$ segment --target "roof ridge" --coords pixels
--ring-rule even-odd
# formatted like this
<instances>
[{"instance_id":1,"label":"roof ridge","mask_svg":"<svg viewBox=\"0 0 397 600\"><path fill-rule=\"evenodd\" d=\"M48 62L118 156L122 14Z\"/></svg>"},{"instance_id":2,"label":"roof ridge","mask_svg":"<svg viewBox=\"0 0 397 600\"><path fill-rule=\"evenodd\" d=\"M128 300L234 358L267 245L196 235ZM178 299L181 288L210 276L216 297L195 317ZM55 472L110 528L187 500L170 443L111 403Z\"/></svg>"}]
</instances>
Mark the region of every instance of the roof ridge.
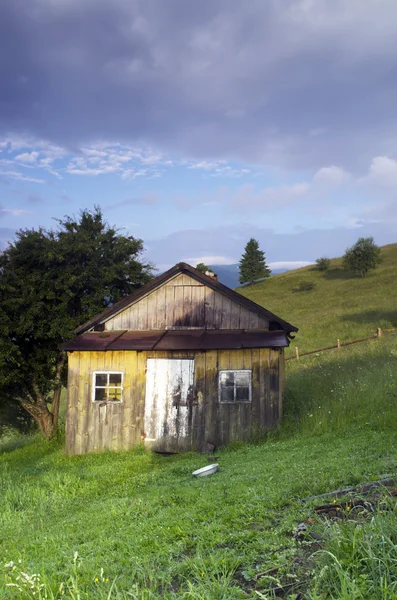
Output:
<instances>
[{"instance_id":1,"label":"roof ridge","mask_svg":"<svg viewBox=\"0 0 397 600\"><path fill-rule=\"evenodd\" d=\"M116 314L122 309L138 301L147 294L153 291L178 274L186 272L190 274L194 279L203 283L214 290L224 294L234 301L254 312L280 324L283 329L289 332L298 330L297 328L268 310L228 287L223 284L186 263L180 262L173 267L156 277L131 294L124 297L113 305L107 308L74 330L76 334L83 333L103 321L108 319Z\"/></svg>"}]
</instances>

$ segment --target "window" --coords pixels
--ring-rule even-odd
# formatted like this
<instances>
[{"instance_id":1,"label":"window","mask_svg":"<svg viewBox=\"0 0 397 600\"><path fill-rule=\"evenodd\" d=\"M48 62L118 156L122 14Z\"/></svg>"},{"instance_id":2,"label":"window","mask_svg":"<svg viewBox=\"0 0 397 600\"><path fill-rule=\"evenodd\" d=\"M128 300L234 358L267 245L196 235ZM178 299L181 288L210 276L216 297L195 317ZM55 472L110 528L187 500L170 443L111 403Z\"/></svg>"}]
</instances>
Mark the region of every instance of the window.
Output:
<instances>
[{"instance_id":1,"label":"window","mask_svg":"<svg viewBox=\"0 0 397 600\"><path fill-rule=\"evenodd\" d=\"M221 403L245 403L252 401L251 370L225 370L219 372L219 399Z\"/></svg>"},{"instance_id":2,"label":"window","mask_svg":"<svg viewBox=\"0 0 397 600\"><path fill-rule=\"evenodd\" d=\"M121 372L95 372L93 375L93 401L98 402L122 402L123 382L124 374Z\"/></svg>"}]
</instances>

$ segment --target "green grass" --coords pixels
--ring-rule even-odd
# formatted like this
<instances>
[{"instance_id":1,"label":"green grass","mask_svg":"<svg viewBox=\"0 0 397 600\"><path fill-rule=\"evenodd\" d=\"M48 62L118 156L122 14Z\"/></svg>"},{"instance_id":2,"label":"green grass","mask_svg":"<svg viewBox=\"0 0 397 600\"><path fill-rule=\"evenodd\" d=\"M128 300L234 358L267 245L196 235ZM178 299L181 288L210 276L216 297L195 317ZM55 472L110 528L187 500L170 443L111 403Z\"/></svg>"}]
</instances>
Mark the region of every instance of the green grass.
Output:
<instances>
[{"instance_id":1,"label":"green grass","mask_svg":"<svg viewBox=\"0 0 397 600\"><path fill-rule=\"evenodd\" d=\"M216 459L193 453L165 458L139 448L126 453L108 453L69 458L64 455L62 440L47 443L37 436L24 437L8 431L0 440L0 599L167 599L226 600L273 597L269 588L299 580L305 582L299 590L306 600L397 600L397 549L395 504L389 499L385 509L357 520L351 517L342 522L315 521L323 541L297 541L291 533L299 522L313 518L316 501L301 503L301 498L397 473L397 334L288 362L284 418L279 428L253 444L232 446L215 453L221 470L210 478L194 479L190 472ZM352 278L340 268L340 260L332 261L331 270L325 274L309 268L283 274L241 292L300 327L296 341L302 352L334 344L338 337L343 341L372 335L377 327L397 327L395 304L397 245L383 247L384 263L365 279ZM283 597L297 600L292 589Z\"/></svg>"},{"instance_id":2,"label":"green grass","mask_svg":"<svg viewBox=\"0 0 397 600\"><path fill-rule=\"evenodd\" d=\"M397 243L382 247L383 262L377 269L370 272L366 278L359 278L342 269L341 259L332 259L329 271L322 273L312 266L281 274L254 285L238 289L239 292L298 327L299 331L287 354L293 353L295 344L299 347L301 352L309 351L336 344L337 338L346 341L358 339L374 334L377 327L386 328L397 327L397 311L396 307L397 287ZM315 286L311 291L297 291L303 282L309 282Z\"/></svg>"},{"instance_id":3,"label":"green grass","mask_svg":"<svg viewBox=\"0 0 397 600\"><path fill-rule=\"evenodd\" d=\"M379 535L386 523L363 523L361 568L356 561L352 541L338 545L338 539L350 539L355 530L327 527L326 555L315 545L297 542L291 534L298 523L313 516L313 503L301 504L300 498L381 477L387 473L397 473L397 337L390 337L289 363L285 418L280 429L256 444L230 447L216 454L221 470L210 478L194 479L190 472L208 463L206 457L193 453L165 458L137 448L134 452L100 454L69 458L64 455L62 441L47 443L38 438L5 437L0 446L0 598L117 598L216 599L271 598L266 590L280 580L309 579L304 589L305 598L394 598L390 581L387 594L380 591L380 582L368 583L384 549L380 543L374 549L373 563L364 561L367 535ZM394 576L394 549L388 552L390 579ZM276 565L282 568L276 575L257 576ZM354 596L342 595L344 585L350 594L350 579L357 588ZM369 576L358 581L354 568ZM365 597L369 585L378 591Z\"/></svg>"}]
</instances>

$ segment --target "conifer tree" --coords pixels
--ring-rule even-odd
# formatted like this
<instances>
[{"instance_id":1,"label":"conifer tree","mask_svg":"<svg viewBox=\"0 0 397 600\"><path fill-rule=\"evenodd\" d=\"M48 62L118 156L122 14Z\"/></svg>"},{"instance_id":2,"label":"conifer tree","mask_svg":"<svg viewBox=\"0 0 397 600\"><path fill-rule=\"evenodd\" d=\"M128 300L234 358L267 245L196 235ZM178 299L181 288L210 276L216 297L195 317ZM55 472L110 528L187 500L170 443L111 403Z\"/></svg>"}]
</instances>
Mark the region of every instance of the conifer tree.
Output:
<instances>
[{"instance_id":1,"label":"conifer tree","mask_svg":"<svg viewBox=\"0 0 397 600\"><path fill-rule=\"evenodd\" d=\"M240 273L239 280L241 284L247 283L251 284L260 279L266 278L270 276L271 272L270 268L267 266L264 252L260 250L258 241L253 238L251 238L245 247L245 251L239 263L239 271Z\"/></svg>"}]
</instances>

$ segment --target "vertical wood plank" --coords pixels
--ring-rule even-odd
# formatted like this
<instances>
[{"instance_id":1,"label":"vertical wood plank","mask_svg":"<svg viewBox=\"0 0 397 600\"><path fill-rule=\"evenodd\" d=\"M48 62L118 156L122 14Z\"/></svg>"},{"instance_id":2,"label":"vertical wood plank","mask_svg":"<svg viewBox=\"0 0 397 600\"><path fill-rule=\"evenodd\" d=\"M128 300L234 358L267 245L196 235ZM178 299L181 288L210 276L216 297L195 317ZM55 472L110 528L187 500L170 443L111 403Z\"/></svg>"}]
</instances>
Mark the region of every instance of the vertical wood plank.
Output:
<instances>
[{"instance_id":1,"label":"vertical wood plank","mask_svg":"<svg viewBox=\"0 0 397 600\"><path fill-rule=\"evenodd\" d=\"M204 441L212 444L218 447L222 442L220 432L220 411L218 397L218 355L217 351L207 351L205 354L205 388L204 403L205 437Z\"/></svg>"},{"instance_id":2,"label":"vertical wood plank","mask_svg":"<svg viewBox=\"0 0 397 600\"><path fill-rule=\"evenodd\" d=\"M204 328L206 326L205 317L205 303L206 299L204 286L192 286L191 289L192 298L193 318L191 324L194 327Z\"/></svg>"},{"instance_id":3,"label":"vertical wood plank","mask_svg":"<svg viewBox=\"0 0 397 600\"><path fill-rule=\"evenodd\" d=\"M165 316L166 322L166 328L173 328L175 323L175 303L174 292L175 288L171 285L167 285L165 288L165 298L166 304L165 308L166 312Z\"/></svg>"},{"instance_id":4,"label":"vertical wood plank","mask_svg":"<svg viewBox=\"0 0 397 600\"><path fill-rule=\"evenodd\" d=\"M283 414L284 403L285 389L285 360L284 349L281 350L279 357L279 391L280 389L279 396L279 404L278 417L279 421L281 421Z\"/></svg>"},{"instance_id":5,"label":"vertical wood plank","mask_svg":"<svg viewBox=\"0 0 397 600\"><path fill-rule=\"evenodd\" d=\"M209 288L205 288L205 296L204 300L205 304L205 313L204 317L205 323L205 329L215 329L215 292Z\"/></svg>"},{"instance_id":6,"label":"vertical wood plank","mask_svg":"<svg viewBox=\"0 0 397 600\"><path fill-rule=\"evenodd\" d=\"M270 377L270 350L266 348L267 349L260 349L260 375L261 397L261 404L260 419L261 425L265 428L269 428L271 425L271 418L272 414L271 410Z\"/></svg>"},{"instance_id":7,"label":"vertical wood plank","mask_svg":"<svg viewBox=\"0 0 397 600\"><path fill-rule=\"evenodd\" d=\"M250 370L251 374L252 396L251 403L240 405L240 431L241 439L249 439L253 433L252 423L253 417L253 409L255 402L254 397L258 389L258 382L256 378L259 374L254 372L252 355L254 351L251 349L243 349L243 363L242 368Z\"/></svg>"},{"instance_id":8,"label":"vertical wood plank","mask_svg":"<svg viewBox=\"0 0 397 600\"><path fill-rule=\"evenodd\" d=\"M205 396L206 390L205 386L206 378L206 356L205 352L195 352L194 359L194 397L190 406L188 419L191 444L191 449L199 449L202 444L205 440Z\"/></svg>"},{"instance_id":9,"label":"vertical wood plank","mask_svg":"<svg viewBox=\"0 0 397 600\"><path fill-rule=\"evenodd\" d=\"M183 311L181 319L181 325L186 327L195 326L195 308L192 297L192 286L187 285L183 285L181 289L183 290Z\"/></svg>"},{"instance_id":10,"label":"vertical wood plank","mask_svg":"<svg viewBox=\"0 0 397 600\"><path fill-rule=\"evenodd\" d=\"M222 301L223 297L220 293L216 292L215 291L214 302L214 328L217 329L221 329L222 327L222 318L223 308Z\"/></svg>"},{"instance_id":11,"label":"vertical wood plank","mask_svg":"<svg viewBox=\"0 0 397 600\"><path fill-rule=\"evenodd\" d=\"M222 301L222 315L221 328L224 329L230 329L231 327L231 311L232 303L229 297L223 296Z\"/></svg>"},{"instance_id":12,"label":"vertical wood plank","mask_svg":"<svg viewBox=\"0 0 397 600\"><path fill-rule=\"evenodd\" d=\"M76 431L78 423L78 399L79 383L80 361L80 352L75 352L73 353L68 353L68 376L67 399L66 424L65 440L66 444L66 452L68 455L72 455L76 454Z\"/></svg>"},{"instance_id":13,"label":"vertical wood plank","mask_svg":"<svg viewBox=\"0 0 397 600\"><path fill-rule=\"evenodd\" d=\"M231 404L221 404L218 399L220 410L220 417L219 428L221 441L222 445L227 444L229 440L230 416L231 408ZM218 371L230 369L230 350L219 350L218 353Z\"/></svg>"},{"instance_id":14,"label":"vertical wood plank","mask_svg":"<svg viewBox=\"0 0 397 600\"><path fill-rule=\"evenodd\" d=\"M249 325L249 311L244 307L240 307L240 323L239 328L242 329L248 329Z\"/></svg>"},{"instance_id":15,"label":"vertical wood plank","mask_svg":"<svg viewBox=\"0 0 397 600\"><path fill-rule=\"evenodd\" d=\"M173 326L179 327L183 325L184 309L184 299L183 286L179 286L174 288L174 321Z\"/></svg>"},{"instance_id":16,"label":"vertical wood plank","mask_svg":"<svg viewBox=\"0 0 397 600\"><path fill-rule=\"evenodd\" d=\"M121 445L124 450L131 448L134 444L135 439L136 419L137 407L136 409L137 399L135 393L135 389L137 373L137 352L133 351L125 351L123 354L123 364L125 373L124 378L124 392L122 425L121 438Z\"/></svg>"},{"instance_id":17,"label":"vertical wood plank","mask_svg":"<svg viewBox=\"0 0 397 600\"><path fill-rule=\"evenodd\" d=\"M249 323L248 328L251 329L258 329L258 315L253 312L250 311L249 316Z\"/></svg>"},{"instance_id":18,"label":"vertical wood plank","mask_svg":"<svg viewBox=\"0 0 397 600\"><path fill-rule=\"evenodd\" d=\"M144 431L145 396L146 388L146 359L147 357L146 352L137 352L137 367L136 374L137 372L135 387L135 399L136 412L134 434L134 439L133 443L138 444L141 440L141 435Z\"/></svg>"},{"instance_id":19,"label":"vertical wood plank","mask_svg":"<svg viewBox=\"0 0 397 600\"><path fill-rule=\"evenodd\" d=\"M152 292L147 298L147 315L148 313L147 328L150 330L157 330L158 328L157 320L158 316L157 303L157 292Z\"/></svg>"},{"instance_id":20,"label":"vertical wood plank","mask_svg":"<svg viewBox=\"0 0 397 600\"><path fill-rule=\"evenodd\" d=\"M240 327L240 319L241 305L238 304L233 302L231 305L231 313L230 328L233 329L239 329Z\"/></svg>"},{"instance_id":21,"label":"vertical wood plank","mask_svg":"<svg viewBox=\"0 0 397 600\"><path fill-rule=\"evenodd\" d=\"M269 329L269 320L264 317L258 315L258 328L261 329Z\"/></svg>"},{"instance_id":22,"label":"vertical wood plank","mask_svg":"<svg viewBox=\"0 0 397 600\"><path fill-rule=\"evenodd\" d=\"M147 330L148 328L148 301L147 297L140 300L137 305L138 307L138 329L141 330Z\"/></svg>"},{"instance_id":23,"label":"vertical wood plank","mask_svg":"<svg viewBox=\"0 0 397 600\"><path fill-rule=\"evenodd\" d=\"M279 354L277 350L270 350L270 386L271 422L270 426L274 426L277 422L278 418L279 405L278 407L279 397L279 385L280 381L279 376Z\"/></svg>"},{"instance_id":24,"label":"vertical wood plank","mask_svg":"<svg viewBox=\"0 0 397 600\"><path fill-rule=\"evenodd\" d=\"M157 326L159 330L165 329L166 325L166 321L165 310L166 306L165 287L163 286L156 291L157 301Z\"/></svg>"},{"instance_id":25,"label":"vertical wood plank","mask_svg":"<svg viewBox=\"0 0 397 600\"><path fill-rule=\"evenodd\" d=\"M252 434L260 434L263 427L265 398L264 396L265 392L264 383L264 371L266 366L261 363L261 356L260 349L252 349L252 354L251 358L252 362L252 397L251 420L251 430Z\"/></svg>"},{"instance_id":26,"label":"vertical wood plank","mask_svg":"<svg viewBox=\"0 0 397 600\"><path fill-rule=\"evenodd\" d=\"M89 394L91 388L90 384L91 372L90 365L91 353L87 352L80 352L80 359L79 383L78 398L78 414L76 436L76 446L77 454L84 454L86 451L87 442L88 412L88 406L91 399Z\"/></svg>"}]
</instances>

